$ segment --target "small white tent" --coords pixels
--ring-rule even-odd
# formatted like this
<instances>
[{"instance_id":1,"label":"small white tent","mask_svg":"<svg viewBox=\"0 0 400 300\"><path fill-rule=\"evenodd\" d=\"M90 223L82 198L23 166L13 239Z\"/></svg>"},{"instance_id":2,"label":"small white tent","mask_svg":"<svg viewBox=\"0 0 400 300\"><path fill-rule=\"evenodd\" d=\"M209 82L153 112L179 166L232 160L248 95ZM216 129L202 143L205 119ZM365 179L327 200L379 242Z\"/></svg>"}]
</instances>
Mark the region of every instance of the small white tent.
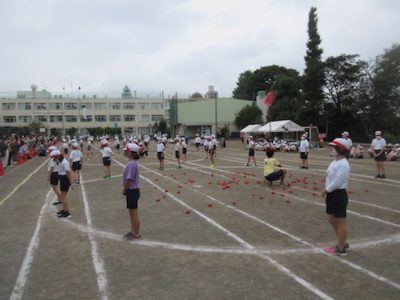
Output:
<instances>
[{"instance_id":1,"label":"small white tent","mask_svg":"<svg viewBox=\"0 0 400 300\"><path fill-rule=\"evenodd\" d=\"M252 133L257 133L259 128L261 127L260 125L256 124L252 125L249 125L244 128L241 130L240 131L240 136L244 136L243 137L250 135Z\"/></svg>"},{"instance_id":2,"label":"small white tent","mask_svg":"<svg viewBox=\"0 0 400 300\"><path fill-rule=\"evenodd\" d=\"M274 121L266 124L258 129L257 132L261 133L278 132L303 132L304 128L290 120L283 120L279 121Z\"/></svg>"}]
</instances>

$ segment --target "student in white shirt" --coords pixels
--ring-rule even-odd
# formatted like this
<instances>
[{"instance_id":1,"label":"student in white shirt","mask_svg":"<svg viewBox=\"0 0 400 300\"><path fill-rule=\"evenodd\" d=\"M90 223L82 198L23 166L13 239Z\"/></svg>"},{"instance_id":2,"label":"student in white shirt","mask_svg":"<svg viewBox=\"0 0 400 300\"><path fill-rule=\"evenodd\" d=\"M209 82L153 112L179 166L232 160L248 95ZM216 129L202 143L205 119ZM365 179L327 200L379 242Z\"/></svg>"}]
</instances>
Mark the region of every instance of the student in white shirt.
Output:
<instances>
[{"instance_id":1,"label":"student in white shirt","mask_svg":"<svg viewBox=\"0 0 400 300\"><path fill-rule=\"evenodd\" d=\"M302 165L300 168L304 169L308 169L308 161L309 143L306 135L302 135L300 145L299 147L300 157L302 161Z\"/></svg>"},{"instance_id":2,"label":"student in white shirt","mask_svg":"<svg viewBox=\"0 0 400 300\"><path fill-rule=\"evenodd\" d=\"M329 155L335 158L335 160L331 162L327 170L327 176L324 189L322 190L321 195L325 199L326 205L326 212L329 216L329 222L333 228L337 238L337 243L335 246L324 249L327 254L346 255L346 250L349 246L346 241L347 237L347 223L346 221L348 198L347 192L348 180L350 173L350 166L348 161L345 156L348 151L346 147L347 143L345 139L338 138L329 144Z\"/></svg>"},{"instance_id":3,"label":"student in white shirt","mask_svg":"<svg viewBox=\"0 0 400 300\"><path fill-rule=\"evenodd\" d=\"M182 161L185 162L186 160L187 149L187 145L186 141L184 137L181 138L182 152Z\"/></svg>"},{"instance_id":4,"label":"student in white shirt","mask_svg":"<svg viewBox=\"0 0 400 300\"><path fill-rule=\"evenodd\" d=\"M199 152L199 148L201 143L201 137L200 139L199 134L196 134L195 141L195 142L197 153Z\"/></svg>"},{"instance_id":5,"label":"student in white shirt","mask_svg":"<svg viewBox=\"0 0 400 300\"><path fill-rule=\"evenodd\" d=\"M74 176L74 182L78 184L80 184L80 171L82 167L83 160L83 156L82 152L78 149L79 145L77 143L73 143L72 146L73 150L71 151L70 156L69 158L72 164L72 169Z\"/></svg>"},{"instance_id":6,"label":"student in white shirt","mask_svg":"<svg viewBox=\"0 0 400 300\"><path fill-rule=\"evenodd\" d=\"M165 148L161 138L157 138L157 158L159 159L160 167L159 165L159 170L164 170L164 150Z\"/></svg>"},{"instance_id":7,"label":"student in white shirt","mask_svg":"<svg viewBox=\"0 0 400 300\"><path fill-rule=\"evenodd\" d=\"M108 142L107 140L103 140L101 143L101 147L100 152L101 152L104 169L104 174L106 175L102 178L109 178L111 175L110 167L111 163L111 155L112 151L110 147L108 146Z\"/></svg>"},{"instance_id":8,"label":"student in white shirt","mask_svg":"<svg viewBox=\"0 0 400 300\"><path fill-rule=\"evenodd\" d=\"M49 181L51 185L53 190L57 196L57 201L52 203L54 204L52 205L58 205L62 203L61 200L61 193L59 188L58 187L59 180L58 173L58 156L61 155L60 151L58 150L56 146L50 146L48 150L51 152L50 157L48 161L48 181Z\"/></svg>"},{"instance_id":9,"label":"student in white shirt","mask_svg":"<svg viewBox=\"0 0 400 300\"><path fill-rule=\"evenodd\" d=\"M208 150L208 155L211 164L209 166L210 168L214 168L215 166L215 158L214 160L215 151L213 147L213 144L212 137L208 136L205 141L204 143Z\"/></svg>"},{"instance_id":10,"label":"student in white shirt","mask_svg":"<svg viewBox=\"0 0 400 300\"><path fill-rule=\"evenodd\" d=\"M384 138L382 138L382 132L380 131L376 131L375 133L375 137L372 141L371 146L372 151L373 149L373 156L376 163L377 174L374 178L386 178L385 174L384 163L387 160L385 152L386 148L386 142Z\"/></svg>"},{"instance_id":11,"label":"student in white shirt","mask_svg":"<svg viewBox=\"0 0 400 300\"><path fill-rule=\"evenodd\" d=\"M346 142L347 143L346 147L349 151L347 157L346 155L347 160L350 156L350 152L352 148L352 141L349 136L349 132L345 131L342 133L342 137Z\"/></svg>"},{"instance_id":12,"label":"student in white shirt","mask_svg":"<svg viewBox=\"0 0 400 300\"><path fill-rule=\"evenodd\" d=\"M249 141L248 145L249 147L248 158L247 165L245 166L249 166L250 160L251 159L253 160L254 164L254 166L256 166L255 153L255 143L253 139L253 136L249 136Z\"/></svg>"},{"instance_id":13,"label":"student in white shirt","mask_svg":"<svg viewBox=\"0 0 400 300\"><path fill-rule=\"evenodd\" d=\"M177 159L178 167L179 168L181 168L180 156L181 142L179 137L178 135L175 139L175 158Z\"/></svg>"}]
</instances>

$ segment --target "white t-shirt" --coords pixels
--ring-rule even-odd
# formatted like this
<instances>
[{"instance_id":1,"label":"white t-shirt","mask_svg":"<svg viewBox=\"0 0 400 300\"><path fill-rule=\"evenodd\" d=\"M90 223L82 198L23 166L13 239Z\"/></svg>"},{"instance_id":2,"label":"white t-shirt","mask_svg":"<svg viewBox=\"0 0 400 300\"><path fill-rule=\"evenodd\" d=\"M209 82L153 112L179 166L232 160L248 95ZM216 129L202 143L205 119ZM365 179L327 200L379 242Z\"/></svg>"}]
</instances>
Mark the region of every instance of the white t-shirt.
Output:
<instances>
[{"instance_id":1,"label":"white t-shirt","mask_svg":"<svg viewBox=\"0 0 400 300\"><path fill-rule=\"evenodd\" d=\"M52 172L58 172L58 165L51 157L48 162L48 171L52 170Z\"/></svg>"},{"instance_id":2,"label":"white t-shirt","mask_svg":"<svg viewBox=\"0 0 400 300\"><path fill-rule=\"evenodd\" d=\"M352 147L352 140L350 138L346 138L345 140L347 144L346 148L349 149L353 148Z\"/></svg>"},{"instance_id":3,"label":"white t-shirt","mask_svg":"<svg viewBox=\"0 0 400 300\"><path fill-rule=\"evenodd\" d=\"M69 147L68 143L63 143L63 148L66 149Z\"/></svg>"},{"instance_id":4,"label":"white t-shirt","mask_svg":"<svg viewBox=\"0 0 400 300\"><path fill-rule=\"evenodd\" d=\"M163 152L165 147L164 148L164 144L162 143L157 143L157 152Z\"/></svg>"},{"instance_id":5,"label":"white t-shirt","mask_svg":"<svg viewBox=\"0 0 400 300\"><path fill-rule=\"evenodd\" d=\"M102 155L102 157L110 157L110 156L112 152L112 150L107 146L101 149L100 150L100 151Z\"/></svg>"},{"instance_id":6,"label":"white t-shirt","mask_svg":"<svg viewBox=\"0 0 400 300\"><path fill-rule=\"evenodd\" d=\"M249 145L249 149L254 149L255 146L255 142L252 140L250 140Z\"/></svg>"},{"instance_id":7,"label":"white t-shirt","mask_svg":"<svg viewBox=\"0 0 400 300\"><path fill-rule=\"evenodd\" d=\"M201 138L200 137L196 137L195 140L195 141L196 144L200 144L201 142Z\"/></svg>"},{"instance_id":8,"label":"white t-shirt","mask_svg":"<svg viewBox=\"0 0 400 300\"><path fill-rule=\"evenodd\" d=\"M70 158L72 162L76 162L81 161L82 157L83 156L81 151L79 150L72 150L70 154Z\"/></svg>"},{"instance_id":9,"label":"white t-shirt","mask_svg":"<svg viewBox=\"0 0 400 300\"><path fill-rule=\"evenodd\" d=\"M386 146L386 142L384 138L380 138L380 139L375 138L372 140L371 147L375 150L381 150L385 148Z\"/></svg>"},{"instance_id":10,"label":"white t-shirt","mask_svg":"<svg viewBox=\"0 0 400 300\"><path fill-rule=\"evenodd\" d=\"M300 142L299 151L302 152L308 152L309 142L305 139Z\"/></svg>"},{"instance_id":11,"label":"white t-shirt","mask_svg":"<svg viewBox=\"0 0 400 300\"><path fill-rule=\"evenodd\" d=\"M187 145L185 141L180 142L182 143L182 148L187 148Z\"/></svg>"},{"instance_id":12,"label":"white t-shirt","mask_svg":"<svg viewBox=\"0 0 400 300\"><path fill-rule=\"evenodd\" d=\"M348 180L350 173L350 166L348 160L345 158L343 158L339 160L335 160L331 162L327 170L327 176L325 184L325 188L329 193L337 189L346 189L348 185Z\"/></svg>"},{"instance_id":13,"label":"white t-shirt","mask_svg":"<svg viewBox=\"0 0 400 300\"><path fill-rule=\"evenodd\" d=\"M61 163L59 163L58 175L67 175L67 172L70 171L70 165L67 159L65 157Z\"/></svg>"},{"instance_id":14,"label":"white t-shirt","mask_svg":"<svg viewBox=\"0 0 400 300\"><path fill-rule=\"evenodd\" d=\"M181 149L180 145L180 144L181 143L177 142L175 144L175 151L180 151L180 147Z\"/></svg>"},{"instance_id":15,"label":"white t-shirt","mask_svg":"<svg viewBox=\"0 0 400 300\"><path fill-rule=\"evenodd\" d=\"M146 143L149 143L150 139L149 135L148 137L147 135L144 139L145 144Z\"/></svg>"}]
</instances>

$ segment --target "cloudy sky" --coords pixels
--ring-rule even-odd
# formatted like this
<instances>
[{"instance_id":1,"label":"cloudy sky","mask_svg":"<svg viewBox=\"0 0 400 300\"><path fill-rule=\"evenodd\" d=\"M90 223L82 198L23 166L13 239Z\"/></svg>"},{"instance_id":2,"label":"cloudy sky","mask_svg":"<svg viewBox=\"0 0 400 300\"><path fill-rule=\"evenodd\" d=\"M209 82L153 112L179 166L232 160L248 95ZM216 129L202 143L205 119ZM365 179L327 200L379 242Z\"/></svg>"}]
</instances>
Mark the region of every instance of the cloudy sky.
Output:
<instances>
[{"instance_id":1,"label":"cloudy sky","mask_svg":"<svg viewBox=\"0 0 400 300\"><path fill-rule=\"evenodd\" d=\"M393 44L400 42L400 1L395 0L194 0L35 0L0 0L0 93L28 90L32 83L53 92L75 90L81 85L83 92L119 94L125 84L139 93L159 94L163 90L166 95L178 92L181 96L196 92L205 93L209 85L214 85L220 96L230 97L241 72L275 64L296 69L302 74L304 67L304 57L306 49L308 14L311 6L316 6L319 20L318 27L322 40L323 56L358 53L364 59L371 59Z\"/></svg>"}]
</instances>

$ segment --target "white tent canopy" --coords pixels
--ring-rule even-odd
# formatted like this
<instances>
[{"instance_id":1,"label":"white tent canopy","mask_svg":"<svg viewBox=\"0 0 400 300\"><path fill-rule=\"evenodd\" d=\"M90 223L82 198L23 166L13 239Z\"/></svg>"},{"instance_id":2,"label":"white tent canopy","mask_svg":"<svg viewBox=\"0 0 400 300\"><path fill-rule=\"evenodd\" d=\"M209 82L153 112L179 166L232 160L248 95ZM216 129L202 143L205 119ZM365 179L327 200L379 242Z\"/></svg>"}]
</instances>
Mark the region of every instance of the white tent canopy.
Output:
<instances>
[{"instance_id":1,"label":"white tent canopy","mask_svg":"<svg viewBox=\"0 0 400 300\"><path fill-rule=\"evenodd\" d=\"M244 128L241 130L240 131L241 134L252 133L258 132L258 130L261 126L257 124L253 124L255 125L249 125Z\"/></svg>"},{"instance_id":2,"label":"white tent canopy","mask_svg":"<svg viewBox=\"0 0 400 300\"><path fill-rule=\"evenodd\" d=\"M257 132L261 133L276 132L303 132L304 128L290 120L283 120L279 121L274 121L266 124L258 129Z\"/></svg>"}]
</instances>

